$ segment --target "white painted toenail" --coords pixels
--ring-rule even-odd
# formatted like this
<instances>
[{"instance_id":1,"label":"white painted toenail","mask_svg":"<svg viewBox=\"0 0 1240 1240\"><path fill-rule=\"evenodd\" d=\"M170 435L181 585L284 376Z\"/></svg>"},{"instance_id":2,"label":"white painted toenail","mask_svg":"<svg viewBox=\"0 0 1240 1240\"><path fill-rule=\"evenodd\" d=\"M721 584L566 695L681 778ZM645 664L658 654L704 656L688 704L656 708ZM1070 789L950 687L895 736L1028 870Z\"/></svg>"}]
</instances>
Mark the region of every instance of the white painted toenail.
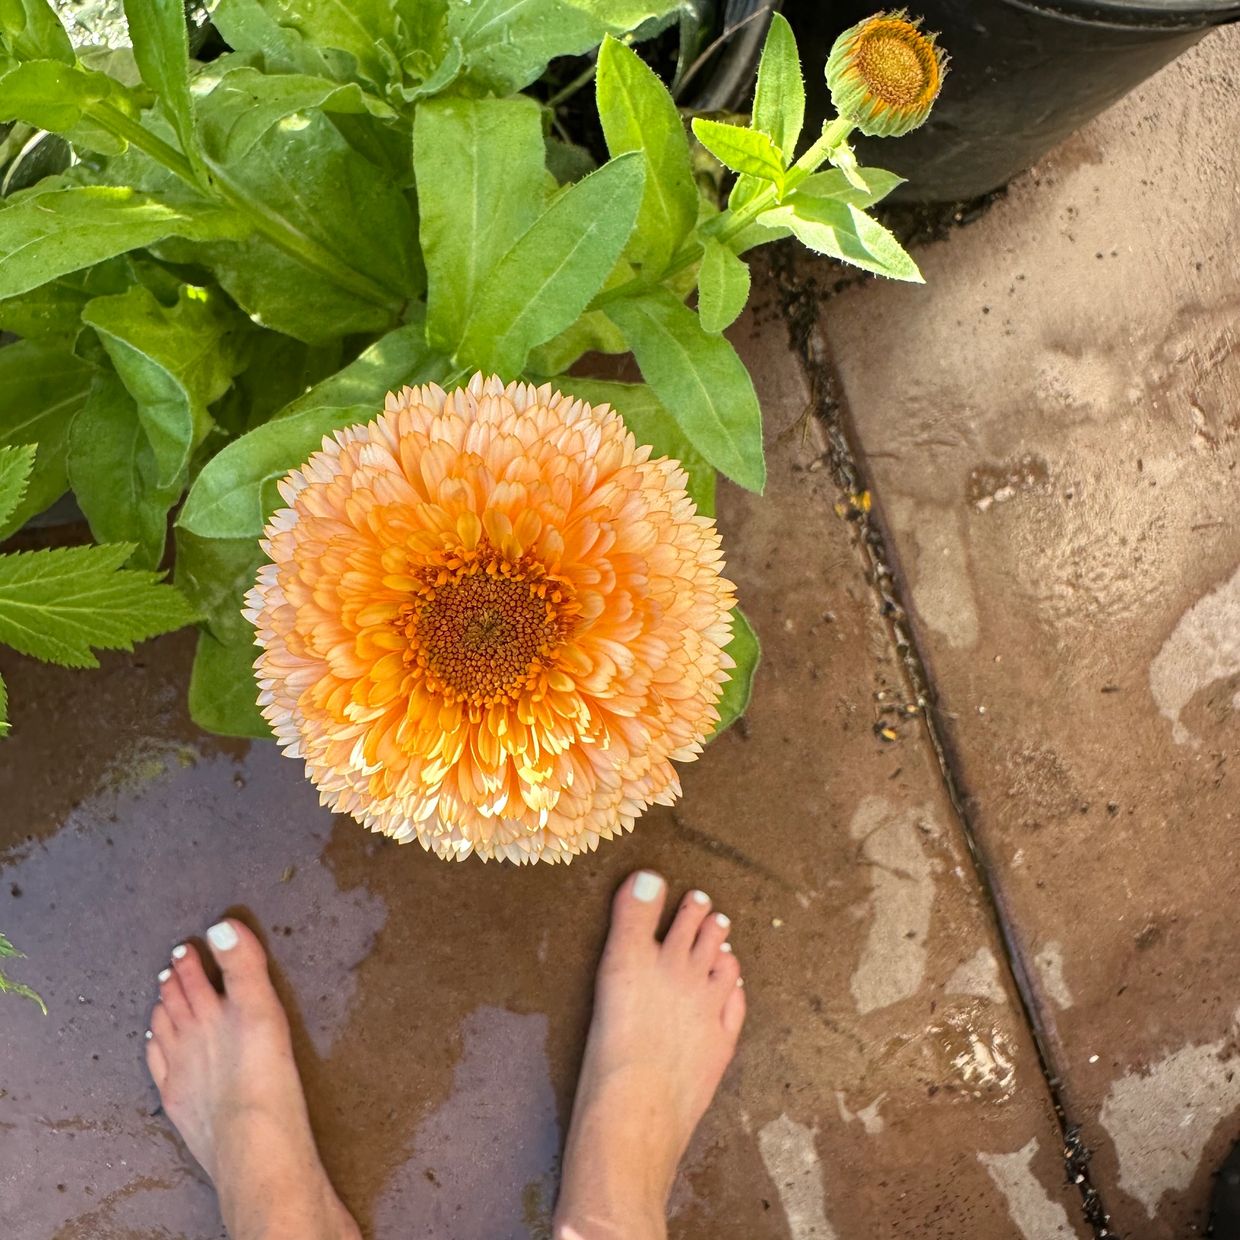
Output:
<instances>
[{"instance_id":1,"label":"white painted toenail","mask_svg":"<svg viewBox=\"0 0 1240 1240\"><path fill-rule=\"evenodd\" d=\"M175 960L179 960L185 958L188 953L188 947L184 944L177 944L172 950L171 956Z\"/></svg>"},{"instance_id":2,"label":"white painted toenail","mask_svg":"<svg viewBox=\"0 0 1240 1240\"><path fill-rule=\"evenodd\" d=\"M691 891L691 897L694 902L701 905L709 903L709 896L704 891L698 890Z\"/></svg>"},{"instance_id":3,"label":"white painted toenail","mask_svg":"<svg viewBox=\"0 0 1240 1240\"><path fill-rule=\"evenodd\" d=\"M214 949L221 951L227 951L233 949L239 941L239 937L230 923L226 922L220 922L210 927L207 932L207 938Z\"/></svg>"},{"instance_id":4,"label":"white painted toenail","mask_svg":"<svg viewBox=\"0 0 1240 1240\"><path fill-rule=\"evenodd\" d=\"M153 1032L148 1029L144 1034L144 1038L148 1041L153 1039Z\"/></svg>"},{"instance_id":5,"label":"white painted toenail","mask_svg":"<svg viewBox=\"0 0 1240 1240\"><path fill-rule=\"evenodd\" d=\"M167 968L158 973L158 979L161 984L166 982L172 977L172 970Z\"/></svg>"},{"instance_id":6,"label":"white painted toenail","mask_svg":"<svg viewBox=\"0 0 1240 1240\"><path fill-rule=\"evenodd\" d=\"M738 978L736 983L738 988L744 988L745 983L743 978Z\"/></svg>"},{"instance_id":7,"label":"white painted toenail","mask_svg":"<svg viewBox=\"0 0 1240 1240\"><path fill-rule=\"evenodd\" d=\"M663 879L657 874L647 871L640 871L637 875L632 888L634 898L641 902L652 902L661 894L663 887Z\"/></svg>"},{"instance_id":8,"label":"white painted toenail","mask_svg":"<svg viewBox=\"0 0 1240 1240\"><path fill-rule=\"evenodd\" d=\"M727 942L720 945L720 950L725 953L733 953L733 948L731 944Z\"/></svg>"},{"instance_id":9,"label":"white painted toenail","mask_svg":"<svg viewBox=\"0 0 1240 1240\"><path fill-rule=\"evenodd\" d=\"M730 924L730 920L726 915L719 913L715 915L716 924L721 928L727 928Z\"/></svg>"}]
</instances>

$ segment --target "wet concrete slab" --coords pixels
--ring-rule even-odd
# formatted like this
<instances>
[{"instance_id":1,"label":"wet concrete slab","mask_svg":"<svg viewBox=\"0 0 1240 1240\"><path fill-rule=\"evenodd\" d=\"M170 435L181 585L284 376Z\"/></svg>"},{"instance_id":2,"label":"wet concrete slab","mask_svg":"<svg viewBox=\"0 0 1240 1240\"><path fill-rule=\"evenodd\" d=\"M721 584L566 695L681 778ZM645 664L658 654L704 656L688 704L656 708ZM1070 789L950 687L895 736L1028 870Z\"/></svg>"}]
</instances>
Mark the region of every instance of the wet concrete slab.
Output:
<instances>
[{"instance_id":1,"label":"wet concrete slab","mask_svg":"<svg viewBox=\"0 0 1240 1240\"><path fill-rule=\"evenodd\" d=\"M914 731L894 745L874 733L884 704L904 699L903 674L825 470L806 388L775 307L765 304L736 331L767 409L772 482L764 499L728 491L721 504L731 567L766 652L749 717L685 771L684 801L568 868L451 864L387 842L319 809L297 766L266 744L238 745L198 735L180 710L191 645L179 635L80 675L6 661L16 727L0 758L0 924L29 954L20 975L47 996L52 1016L12 1001L0 1004L0 1196L14 1240L220 1236L209 1189L161 1117L140 1056L155 974L174 943L231 909L263 933L296 1028L297 1050L327 1166L370 1237L546 1237L560 1152L590 1005L590 986L613 886L636 866L658 867L677 889L698 884L732 915L751 1008L740 1054L695 1141L673 1195L673 1236L731 1240L858 1240L902 1236L1042 1240L1081 1235L1077 1192L1065 1184L1059 1132L992 924L930 749Z\"/></svg>"},{"instance_id":2,"label":"wet concrete slab","mask_svg":"<svg viewBox=\"0 0 1240 1240\"><path fill-rule=\"evenodd\" d=\"M1122 1235L1148 1240L1203 1234L1211 1170L1240 1132L1240 968L1235 925L1240 899L1240 821L1240 266L1234 235L1240 212L1240 27L1219 31L1058 149L974 224L919 252L926 288L873 284L851 289L820 307L821 344L839 371L844 403L938 703L933 717L947 744L1002 910L1015 938L1068 1107L1095 1153L1091 1171Z\"/></svg>"}]
</instances>

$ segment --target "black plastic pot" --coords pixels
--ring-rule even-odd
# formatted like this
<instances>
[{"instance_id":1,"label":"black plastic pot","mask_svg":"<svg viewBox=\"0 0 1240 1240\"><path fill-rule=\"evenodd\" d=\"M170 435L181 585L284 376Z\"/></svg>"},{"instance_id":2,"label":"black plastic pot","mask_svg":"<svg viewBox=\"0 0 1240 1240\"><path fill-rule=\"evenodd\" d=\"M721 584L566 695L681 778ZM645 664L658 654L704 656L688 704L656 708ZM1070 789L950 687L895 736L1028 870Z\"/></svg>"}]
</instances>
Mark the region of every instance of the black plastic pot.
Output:
<instances>
[{"instance_id":1,"label":"black plastic pot","mask_svg":"<svg viewBox=\"0 0 1240 1240\"><path fill-rule=\"evenodd\" d=\"M1003 186L1059 142L1199 40L1214 26L1240 18L1240 0L1060 0L1053 4L1024 3L1019 0L909 0L910 13L924 17L926 30L941 32L941 42L951 56L950 71L928 122L920 129L899 139L857 139L856 150L861 161L890 169L909 179L892 198L905 201L942 202L975 198ZM809 116L823 118L831 112L828 92L820 69L837 34L875 10L874 0L846 0L821 6L809 0L787 0L782 9L796 31L806 71Z\"/></svg>"}]
</instances>

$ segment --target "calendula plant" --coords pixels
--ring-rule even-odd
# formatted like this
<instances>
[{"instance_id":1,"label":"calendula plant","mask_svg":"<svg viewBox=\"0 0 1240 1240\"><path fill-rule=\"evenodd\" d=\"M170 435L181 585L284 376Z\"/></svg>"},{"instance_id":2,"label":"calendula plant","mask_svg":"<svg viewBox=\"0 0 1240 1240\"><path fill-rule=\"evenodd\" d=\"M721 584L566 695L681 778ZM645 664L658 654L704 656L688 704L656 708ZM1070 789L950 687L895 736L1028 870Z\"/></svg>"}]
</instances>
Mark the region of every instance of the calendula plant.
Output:
<instances>
[{"instance_id":1,"label":"calendula plant","mask_svg":"<svg viewBox=\"0 0 1240 1240\"><path fill-rule=\"evenodd\" d=\"M209 17L230 50L203 65L189 58L182 0L127 0L132 52L108 55L71 39L46 0L0 0L0 118L62 136L74 156L70 167L8 197L0 209L0 327L21 338L0 351L0 444L31 446L6 460L27 478L0 519L3 537L71 489L100 546L0 560L0 640L36 657L86 665L90 646L111 648L196 619L202 625L190 687L190 710L203 727L232 735L271 735L255 703L253 628L241 608L263 557L258 540L279 499L275 485L335 432L374 418L389 391L432 382L447 390L476 374L526 381L616 408L639 444L682 463L697 511L713 515L716 471L756 492L765 481L759 404L746 368L723 333L749 297L747 250L791 234L813 249L893 279L920 280L915 263L867 210L899 182L891 173L857 166L846 140L852 129L897 134L924 120L942 79L942 54L903 14L884 16L843 35L828 69L839 113L801 149L805 93L792 29L781 16L771 19L749 124L695 117L691 134L736 180L723 206L695 178L695 148L670 93L631 45L675 19L677 3L642 0L216 0ZM554 57L594 55L596 103L609 158L597 167L553 133L554 110L528 93ZM725 726L744 707L758 642L738 613L727 654L738 665L720 708ZM586 351L634 355L643 384L585 380L569 370ZM154 580L175 513L175 590ZM62 645L48 636L71 617L75 638Z\"/></svg>"}]
</instances>

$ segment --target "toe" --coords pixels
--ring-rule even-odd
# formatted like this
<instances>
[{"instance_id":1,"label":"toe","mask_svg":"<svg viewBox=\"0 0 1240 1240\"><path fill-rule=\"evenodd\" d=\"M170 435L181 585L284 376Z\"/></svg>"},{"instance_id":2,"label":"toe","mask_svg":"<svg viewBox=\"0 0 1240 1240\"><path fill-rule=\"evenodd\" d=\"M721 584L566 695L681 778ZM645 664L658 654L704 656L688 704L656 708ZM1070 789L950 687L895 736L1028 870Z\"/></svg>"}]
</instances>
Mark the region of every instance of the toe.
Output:
<instances>
[{"instance_id":1,"label":"toe","mask_svg":"<svg viewBox=\"0 0 1240 1240\"><path fill-rule=\"evenodd\" d=\"M218 1006L219 996L204 969L201 957L193 944L183 943L174 947L172 954L172 967L192 1011L200 1018L208 1014Z\"/></svg>"},{"instance_id":2,"label":"toe","mask_svg":"<svg viewBox=\"0 0 1240 1240\"><path fill-rule=\"evenodd\" d=\"M166 1052L167 1048L176 1039L176 1030L171 1017L161 1002L157 1003L152 1011L149 1027L154 1039L162 1044Z\"/></svg>"},{"instance_id":3,"label":"toe","mask_svg":"<svg viewBox=\"0 0 1240 1240\"><path fill-rule=\"evenodd\" d=\"M730 930L731 922L725 914L717 912L703 920L697 932L692 951L693 959L705 969L710 969L714 966Z\"/></svg>"},{"instance_id":4,"label":"toe","mask_svg":"<svg viewBox=\"0 0 1240 1240\"><path fill-rule=\"evenodd\" d=\"M149 1072L156 1086L162 1091L167 1078L168 1070L167 1061L163 1049L154 1038L152 1032L148 1031L145 1044L145 1057Z\"/></svg>"},{"instance_id":5,"label":"toe","mask_svg":"<svg viewBox=\"0 0 1240 1240\"><path fill-rule=\"evenodd\" d=\"M212 926L207 932L207 938L223 977L225 996L243 1007L249 1004L267 1004L275 995L270 979L265 951L257 938L251 930L235 918L227 918Z\"/></svg>"},{"instance_id":6,"label":"toe","mask_svg":"<svg viewBox=\"0 0 1240 1240\"><path fill-rule=\"evenodd\" d=\"M721 1015L721 1020L724 1028L734 1040L739 1034L745 1018L746 1008L746 1000L745 991L741 984L741 979L737 978L736 982L732 987L724 1003Z\"/></svg>"},{"instance_id":7,"label":"toe","mask_svg":"<svg viewBox=\"0 0 1240 1240\"><path fill-rule=\"evenodd\" d=\"M192 1023L193 1015L180 981L171 968L166 968L159 975L160 1006L168 1015L176 1029L182 1030Z\"/></svg>"},{"instance_id":8,"label":"toe","mask_svg":"<svg viewBox=\"0 0 1240 1240\"><path fill-rule=\"evenodd\" d=\"M684 956L690 953L699 930L711 907L710 897L702 890L690 890L682 899L673 922L664 938L663 944L666 951Z\"/></svg>"},{"instance_id":9,"label":"toe","mask_svg":"<svg viewBox=\"0 0 1240 1240\"><path fill-rule=\"evenodd\" d=\"M717 950L715 959L709 975L711 986L716 989L721 998L734 988L741 975L741 966L733 953Z\"/></svg>"},{"instance_id":10,"label":"toe","mask_svg":"<svg viewBox=\"0 0 1240 1240\"><path fill-rule=\"evenodd\" d=\"M666 897L666 883L661 876L651 871L637 871L626 879L617 892L613 904L611 923L607 945L607 955L613 957L618 953L638 949L644 950L653 946L655 934Z\"/></svg>"}]
</instances>

